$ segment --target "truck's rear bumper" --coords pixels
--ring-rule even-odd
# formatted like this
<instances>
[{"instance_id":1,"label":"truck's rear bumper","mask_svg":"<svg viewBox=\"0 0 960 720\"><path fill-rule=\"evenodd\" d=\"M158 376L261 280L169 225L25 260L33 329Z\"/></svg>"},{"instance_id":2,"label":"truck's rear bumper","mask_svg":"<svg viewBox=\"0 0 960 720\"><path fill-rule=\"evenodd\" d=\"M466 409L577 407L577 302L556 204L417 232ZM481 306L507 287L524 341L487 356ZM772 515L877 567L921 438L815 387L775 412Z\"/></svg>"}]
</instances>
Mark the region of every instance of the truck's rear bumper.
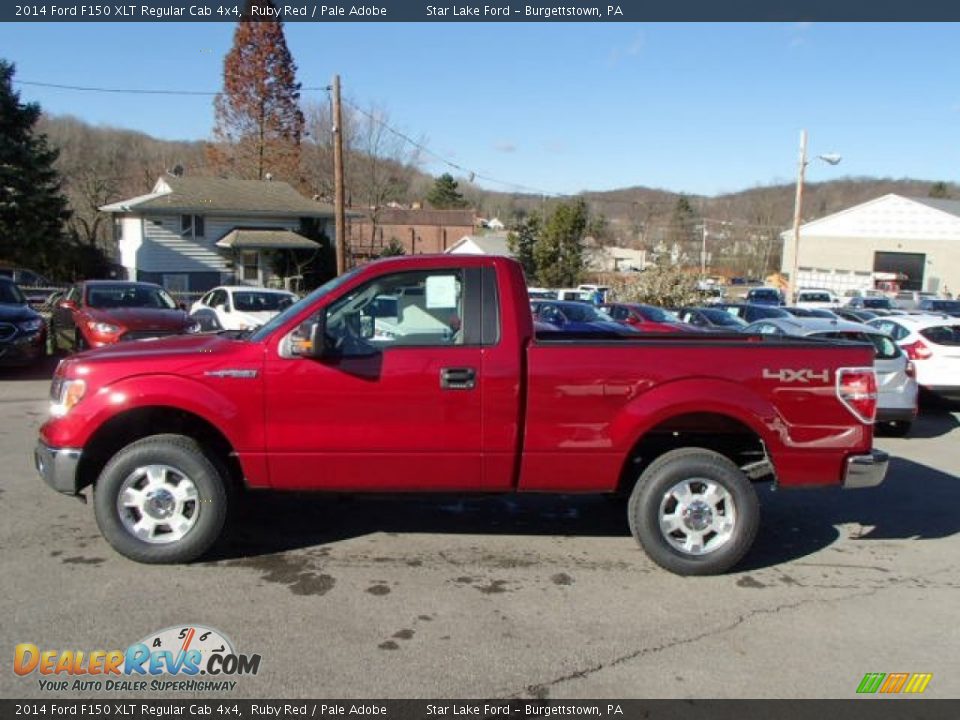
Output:
<instances>
[{"instance_id":1,"label":"truck's rear bumper","mask_svg":"<svg viewBox=\"0 0 960 720\"><path fill-rule=\"evenodd\" d=\"M36 469L46 484L59 492L76 496L78 489L77 467L81 456L81 450L72 448L57 448L51 447L42 442L38 442L34 451Z\"/></svg>"},{"instance_id":2,"label":"truck's rear bumper","mask_svg":"<svg viewBox=\"0 0 960 720\"><path fill-rule=\"evenodd\" d=\"M854 489L878 486L884 479L889 463L889 457L887 453L875 449L868 455L858 455L847 458L842 485L846 489Z\"/></svg>"}]
</instances>

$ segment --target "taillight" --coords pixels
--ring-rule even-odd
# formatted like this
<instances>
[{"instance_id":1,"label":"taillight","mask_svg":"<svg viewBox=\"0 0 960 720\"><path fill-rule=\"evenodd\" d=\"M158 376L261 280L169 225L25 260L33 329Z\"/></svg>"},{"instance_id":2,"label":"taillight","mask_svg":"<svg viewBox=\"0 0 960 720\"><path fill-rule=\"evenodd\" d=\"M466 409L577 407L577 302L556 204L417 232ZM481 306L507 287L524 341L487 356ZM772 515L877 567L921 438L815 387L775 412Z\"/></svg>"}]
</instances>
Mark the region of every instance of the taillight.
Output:
<instances>
[{"instance_id":1,"label":"taillight","mask_svg":"<svg viewBox=\"0 0 960 720\"><path fill-rule=\"evenodd\" d=\"M875 372L872 368L840 368L836 374L837 381L836 392L839 399L851 412L857 419L864 423L871 424L875 421L877 401L877 384Z\"/></svg>"},{"instance_id":2,"label":"taillight","mask_svg":"<svg viewBox=\"0 0 960 720\"><path fill-rule=\"evenodd\" d=\"M910 378L916 378L916 367L912 361L908 361L906 364L905 371L906 376Z\"/></svg>"},{"instance_id":3,"label":"taillight","mask_svg":"<svg viewBox=\"0 0 960 720\"><path fill-rule=\"evenodd\" d=\"M933 354L929 347L920 340L915 341L917 342L902 346L907 355L910 360L921 360L930 358Z\"/></svg>"}]
</instances>

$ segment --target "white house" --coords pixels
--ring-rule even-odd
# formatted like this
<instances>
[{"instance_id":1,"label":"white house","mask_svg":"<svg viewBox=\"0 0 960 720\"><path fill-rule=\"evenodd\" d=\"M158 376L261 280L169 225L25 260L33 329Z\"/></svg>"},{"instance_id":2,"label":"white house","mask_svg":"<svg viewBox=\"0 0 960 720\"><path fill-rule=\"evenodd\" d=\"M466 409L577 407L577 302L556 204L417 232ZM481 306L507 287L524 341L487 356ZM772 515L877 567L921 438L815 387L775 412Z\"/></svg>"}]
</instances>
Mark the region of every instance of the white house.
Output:
<instances>
[{"instance_id":1,"label":"white house","mask_svg":"<svg viewBox=\"0 0 960 720\"><path fill-rule=\"evenodd\" d=\"M487 234L483 235L471 235L465 236L448 248L445 252L451 254L471 254L492 255L512 257L513 253L509 250L506 234Z\"/></svg>"},{"instance_id":2,"label":"white house","mask_svg":"<svg viewBox=\"0 0 960 720\"><path fill-rule=\"evenodd\" d=\"M801 284L828 284L827 278L871 277L873 273L896 273L908 277L902 284L902 289L938 292L956 292L960 287L960 201L929 198L916 198L889 194L802 225L799 230L798 276ZM780 235L783 242L782 273L790 274L793 263L793 232L788 230Z\"/></svg>"},{"instance_id":3,"label":"white house","mask_svg":"<svg viewBox=\"0 0 960 720\"><path fill-rule=\"evenodd\" d=\"M126 270L128 278L158 283L173 291L204 291L219 284L231 283L268 284L272 275L269 252L290 250L317 250L319 244L301 234L304 225L310 225L332 237L333 207L306 199L287 183L276 181L239 180L210 177L186 177L169 174L158 179L151 193L102 206L99 210L113 214L120 263Z\"/></svg>"}]
</instances>

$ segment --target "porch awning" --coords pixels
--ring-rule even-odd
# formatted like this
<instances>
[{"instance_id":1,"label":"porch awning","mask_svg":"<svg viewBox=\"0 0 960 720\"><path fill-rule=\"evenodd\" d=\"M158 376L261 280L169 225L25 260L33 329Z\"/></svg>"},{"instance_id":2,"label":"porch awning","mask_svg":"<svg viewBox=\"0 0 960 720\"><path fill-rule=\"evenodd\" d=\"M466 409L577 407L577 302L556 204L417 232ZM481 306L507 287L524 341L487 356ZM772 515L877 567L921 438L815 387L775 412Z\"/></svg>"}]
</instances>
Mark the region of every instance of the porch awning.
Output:
<instances>
[{"instance_id":1,"label":"porch awning","mask_svg":"<svg viewBox=\"0 0 960 720\"><path fill-rule=\"evenodd\" d=\"M240 250L281 249L299 249L314 250L320 247L318 243L290 230L280 229L234 229L214 244L220 248Z\"/></svg>"}]
</instances>

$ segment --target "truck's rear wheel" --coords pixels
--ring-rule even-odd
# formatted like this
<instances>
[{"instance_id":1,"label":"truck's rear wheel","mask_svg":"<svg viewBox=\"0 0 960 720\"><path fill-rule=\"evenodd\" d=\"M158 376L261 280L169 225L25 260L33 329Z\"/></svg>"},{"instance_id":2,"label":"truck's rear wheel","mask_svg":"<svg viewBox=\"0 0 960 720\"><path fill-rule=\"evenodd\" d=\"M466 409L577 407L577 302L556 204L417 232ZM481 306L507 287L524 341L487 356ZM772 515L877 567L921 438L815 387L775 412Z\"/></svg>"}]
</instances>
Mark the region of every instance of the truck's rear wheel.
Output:
<instances>
[{"instance_id":1,"label":"truck's rear wheel","mask_svg":"<svg viewBox=\"0 0 960 720\"><path fill-rule=\"evenodd\" d=\"M628 508L631 532L653 561L668 570L681 575L706 575L723 573L736 564L750 548L757 532L759 521L759 506L756 494L749 480L730 460L716 452L700 448L683 448L666 453L653 462L642 474L632 492Z\"/></svg>"},{"instance_id":2,"label":"truck's rear wheel","mask_svg":"<svg viewBox=\"0 0 960 720\"><path fill-rule=\"evenodd\" d=\"M217 541L224 527L228 509L228 493L222 472L193 439L179 435L166 434L148 437L130 444L115 455L101 472L94 489L94 505L97 522L102 533L115 550L136 561L146 563L173 563L188 562L201 556Z\"/></svg>"}]
</instances>

